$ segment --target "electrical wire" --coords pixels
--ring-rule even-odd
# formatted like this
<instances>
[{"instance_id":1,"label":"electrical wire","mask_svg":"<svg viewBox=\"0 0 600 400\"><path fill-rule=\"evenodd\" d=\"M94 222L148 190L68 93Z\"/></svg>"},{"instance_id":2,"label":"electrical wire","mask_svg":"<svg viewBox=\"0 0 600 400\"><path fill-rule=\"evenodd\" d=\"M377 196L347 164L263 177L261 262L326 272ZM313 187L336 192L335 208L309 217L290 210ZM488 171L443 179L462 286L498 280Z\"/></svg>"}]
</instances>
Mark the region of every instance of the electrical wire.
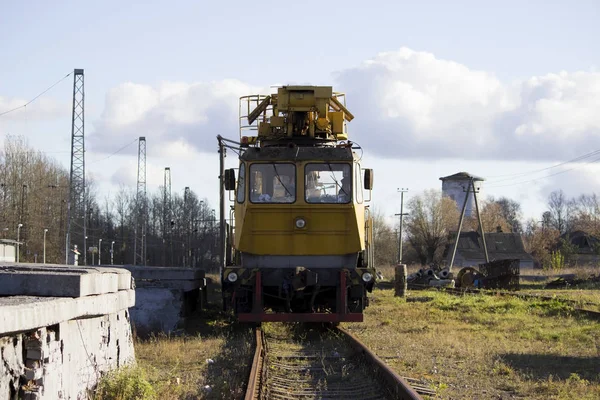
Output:
<instances>
[{"instance_id":1,"label":"electrical wire","mask_svg":"<svg viewBox=\"0 0 600 400\"><path fill-rule=\"evenodd\" d=\"M522 172L511 174L505 174L492 176L488 176L488 178L513 177L511 178L496 180L493 179L488 182L495 182L493 183L501 182L509 180L523 176L529 175L548 170L571 163L577 162L596 155L600 154L600 149L585 154L570 160L566 161L547 167L529 171Z\"/></svg>"},{"instance_id":2,"label":"electrical wire","mask_svg":"<svg viewBox=\"0 0 600 400\"><path fill-rule=\"evenodd\" d=\"M117 150L109 155L103 158L95 160L90 161L88 164L89 165L106 160L117 154L126 148L130 146L139 140L139 138L136 138L136 139L131 142L130 142Z\"/></svg>"},{"instance_id":3,"label":"electrical wire","mask_svg":"<svg viewBox=\"0 0 600 400\"><path fill-rule=\"evenodd\" d=\"M49 91L61 82L68 77L74 73L70 72L62 78L39 94L25 104L9 110L0 113L0 117L22 108L24 108Z\"/></svg>"},{"instance_id":4,"label":"electrical wire","mask_svg":"<svg viewBox=\"0 0 600 400\"><path fill-rule=\"evenodd\" d=\"M565 173L593 163L600 161L600 157L582 164L579 164L571 168L547 175L537 178L532 179L525 181L506 184L500 185L486 185L486 188L493 188L506 187L536 182L536 181L544 179Z\"/></svg>"}]
</instances>

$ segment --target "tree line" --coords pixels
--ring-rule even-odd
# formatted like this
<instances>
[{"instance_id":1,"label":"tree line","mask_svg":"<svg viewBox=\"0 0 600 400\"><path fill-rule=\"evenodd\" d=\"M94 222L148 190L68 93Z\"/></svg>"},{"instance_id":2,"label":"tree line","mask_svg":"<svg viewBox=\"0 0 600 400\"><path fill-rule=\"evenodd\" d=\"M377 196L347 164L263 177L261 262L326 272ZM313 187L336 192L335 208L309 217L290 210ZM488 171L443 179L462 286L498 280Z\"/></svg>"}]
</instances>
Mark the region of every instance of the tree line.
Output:
<instances>
[{"instance_id":1,"label":"tree line","mask_svg":"<svg viewBox=\"0 0 600 400\"><path fill-rule=\"evenodd\" d=\"M582 231L591 236L600 238L600 198L595 194L585 194L568 199L562 190L556 190L549 195L546 209L539 220L533 219L524 220L520 203L507 197L489 198L480 202L480 211L484 232L513 232L521 235L526 251L532 255L539 267L552 267L557 253L568 264L574 262L576 250L567 237L576 231ZM458 228L460 213L455 201L448 197L442 196L441 190L430 189L409 199L406 207L408 215L404 220L403 237L403 262L425 265L444 263L444 249L451 243ZM384 215L376 209L374 213L375 256L377 265L390 265L396 262L398 254L398 225L389 224ZM473 216L465 218L461 232L479 231L478 222L474 211ZM595 245L594 251L600 255L600 245Z\"/></svg>"},{"instance_id":2,"label":"tree line","mask_svg":"<svg viewBox=\"0 0 600 400\"><path fill-rule=\"evenodd\" d=\"M69 172L57 162L43 153L32 148L23 138L10 136L5 139L4 148L0 155L0 239L20 240L20 262L42 262L45 242L47 263L64 263L68 222ZM146 265L210 267L215 264L218 247L218 223L213 209L206 199L200 199L193 190L186 190L184 194L174 193L165 197L164 187L146 195L147 221L145 225ZM86 252L87 264L98 263L98 256L103 264L112 262L116 265L133 264L136 221L141 202L137 197L135 189L121 186L114 195L101 198L93 181L88 178L86 182L86 201L87 247ZM74 224L71 229L83 231L81 226ZM76 243L81 252L84 243ZM83 253L79 258L79 265L83 264Z\"/></svg>"}]
</instances>

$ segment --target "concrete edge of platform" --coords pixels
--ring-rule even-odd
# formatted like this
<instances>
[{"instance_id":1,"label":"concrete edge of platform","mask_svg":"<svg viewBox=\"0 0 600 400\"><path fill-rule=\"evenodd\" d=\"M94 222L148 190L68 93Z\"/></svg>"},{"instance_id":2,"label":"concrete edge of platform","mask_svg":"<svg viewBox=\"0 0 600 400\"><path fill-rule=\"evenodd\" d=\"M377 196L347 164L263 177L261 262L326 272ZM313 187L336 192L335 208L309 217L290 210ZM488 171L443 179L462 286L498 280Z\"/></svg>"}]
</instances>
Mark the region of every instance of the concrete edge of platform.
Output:
<instances>
[{"instance_id":1,"label":"concrete edge of platform","mask_svg":"<svg viewBox=\"0 0 600 400\"><path fill-rule=\"evenodd\" d=\"M0 298L0 300L9 299L10 303L0 301L0 335L35 329L44 326L49 326L72 319L109 314L133 307L135 303L135 290L122 290L117 292L74 298L47 297L43 298L27 296L14 296L7 298Z\"/></svg>"},{"instance_id":2,"label":"concrete edge of platform","mask_svg":"<svg viewBox=\"0 0 600 400\"><path fill-rule=\"evenodd\" d=\"M53 265L11 264L3 262L0 266L0 295L7 296L37 296L60 297L76 297L109 293L131 289L131 273L125 269L113 268L79 267L69 268L69 266Z\"/></svg>"}]
</instances>

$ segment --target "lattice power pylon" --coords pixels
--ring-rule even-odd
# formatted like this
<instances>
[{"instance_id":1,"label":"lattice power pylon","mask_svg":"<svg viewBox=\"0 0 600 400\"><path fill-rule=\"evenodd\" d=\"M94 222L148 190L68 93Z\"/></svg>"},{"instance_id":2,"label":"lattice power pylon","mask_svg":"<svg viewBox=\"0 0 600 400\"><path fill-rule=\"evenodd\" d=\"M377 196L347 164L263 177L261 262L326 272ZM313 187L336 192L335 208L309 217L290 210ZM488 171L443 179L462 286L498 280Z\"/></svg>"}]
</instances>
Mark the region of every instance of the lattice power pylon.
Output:
<instances>
[{"instance_id":1,"label":"lattice power pylon","mask_svg":"<svg viewBox=\"0 0 600 400\"><path fill-rule=\"evenodd\" d=\"M67 265L71 248L71 244L84 246L78 249L83 253L84 257L83 264L87 263L86 239L87 229L85 216L86 212L85 157L84 122L84 69L74 69L73 95L71 156L70 173L70 188L68 204L68 225L66 239L65 258Z\"/></svg>"},{"instance_id":2,"label":"lattice power pylon","mask_svg":"<svg viewBox=\"0 0 600 400\"><path fill-rule=\"evenodd\" d=\"M172 240L171 213L171 176L170 167L165 167L164 174L163 201L163 265L167 266L167 247L170 247L170 265L173 266Z\"/></svg>"},{"instance_id":3,"label":"lattice power pylon","mask_svg":"<svg viewBox=\"0 0 600 400\"><path fill-rule=\"evenodd\" d=\"M147 214L146 181L146 137L139 137L138 158L137 186L136 203L137 216L136 217L134 249L134 265L145 265L146 261L146 236Z\"/></svg>"}]
</instances>

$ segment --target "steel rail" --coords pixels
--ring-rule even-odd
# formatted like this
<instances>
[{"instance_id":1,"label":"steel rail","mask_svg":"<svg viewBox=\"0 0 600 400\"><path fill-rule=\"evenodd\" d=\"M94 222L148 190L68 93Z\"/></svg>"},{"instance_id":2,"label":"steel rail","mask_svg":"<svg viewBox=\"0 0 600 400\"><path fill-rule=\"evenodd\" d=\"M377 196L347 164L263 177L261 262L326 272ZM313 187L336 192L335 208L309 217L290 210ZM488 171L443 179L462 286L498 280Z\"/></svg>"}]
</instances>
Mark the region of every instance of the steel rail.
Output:
<instances>
[{"instance_id":1,"label":"steel rail","mask_svg":"<svg viewBox=\"0 0 600 400\"><path fill-rule=\"evenodd\" d=\"M407 381L400 376L394 371L383 361L355 336L345 329L340 327L335 328L347 337L348 341L355 350L357 352L365 357L367 361L375 367L376 374L385 382L390 390L396 397L396 399L407 400L417 400L422 398L411 386Z\"/></svg>"},{"instance_id":2,"label":"steel rail","mask_svg":"<svg viewBox=\"0 0 600 400\"><path fill-rule=\"evenodd\" d=\"M252 366L250 373L249 380L245 396L245 400L249 400L258 399L260 396L260 387L264 358L264 348L263 344L264 340L263 333L260 328L255 328L255 337L256 343Z\"/></svg>"},{"instance_id":3,"label":"steel rail","mask_svg":"<svg viewBox=\"0 0 600 400\"><path fill-rule=\"evenodd\" d=\"M423 399L420 395L407 381L395 372L357 338L345 329L339 327L331 328L333 340L348 350L339 349L339 354L329 355L321 349L304 348L300 349L287 348L288 340L275 339L272 343L271 339L267 340L261 328L256 328L256 347L245 396L246 400L266 398L340 398L373 399L390 398L404 400ZM336 363L340 363L347 367L351 364L350 371L355 369L356 377L349 380L339 380L331 375ZM319 384L315 386L308 381L298 379L306 374L319 377ZM431 389L421 388L423 394L436 395ZM357 368L358 364L351 362L354 359L364 363L362 369ZM322 386L321 377L334 379ZM329 370L322 376L320 375L324 369Z\"/></svg>"}]
</instances>

